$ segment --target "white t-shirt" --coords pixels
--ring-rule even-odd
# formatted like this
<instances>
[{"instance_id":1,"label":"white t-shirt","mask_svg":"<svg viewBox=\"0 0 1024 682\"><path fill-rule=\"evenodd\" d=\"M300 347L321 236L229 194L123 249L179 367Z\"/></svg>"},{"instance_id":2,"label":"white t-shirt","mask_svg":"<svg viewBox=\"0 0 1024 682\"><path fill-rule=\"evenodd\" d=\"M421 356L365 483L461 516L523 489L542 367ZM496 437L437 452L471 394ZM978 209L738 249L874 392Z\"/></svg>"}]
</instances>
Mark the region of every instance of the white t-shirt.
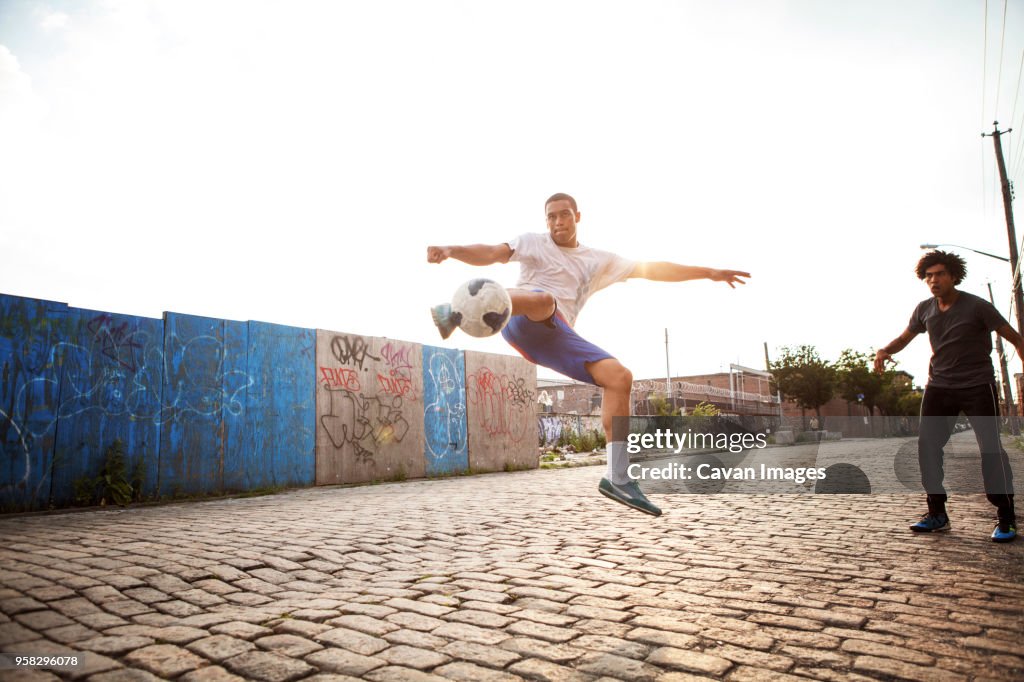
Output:
<instances>
[{"instance_id":1,"label":"white t-shirt","mask_svg":"<svg viewBox=\"0 0 1024 682\"><path fill-rule=\"evenodd\" d=\"M627 279L637 263L612 253L580 245L574 248L557 246L548 233L525 233L508 242L513 251L510 261L520 262L520 274L516 288L530 290L538 289L553 295L557 301L559 311L573 327L581 309L591 294L610 285Z\"/></svg>"}]
</instances>

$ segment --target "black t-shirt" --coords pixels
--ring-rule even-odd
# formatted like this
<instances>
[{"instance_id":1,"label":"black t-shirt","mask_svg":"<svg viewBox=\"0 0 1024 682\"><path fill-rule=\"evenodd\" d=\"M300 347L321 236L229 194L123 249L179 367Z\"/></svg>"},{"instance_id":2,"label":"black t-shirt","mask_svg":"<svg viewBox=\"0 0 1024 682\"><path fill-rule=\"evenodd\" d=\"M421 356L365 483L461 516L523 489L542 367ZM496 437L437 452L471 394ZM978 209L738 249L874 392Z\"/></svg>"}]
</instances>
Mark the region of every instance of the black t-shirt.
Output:
<instances>
[{"instance_id":1,"label":"black t-shirt","mask_svg":"<svg viewBox=\"0 0 1024 682\"><path fill-rule=\"evenodd\" d=\"M930 362L928 385L940 388L961 388L994 383L994 372L991 360L992 346L991 333L1008 323L990 302L962 290L953 305L944 312L940 311L937 298L929 298L918 305L910 319L909 330L916 333L928 332L933 354Z\"/></svg>"}]
</instances>

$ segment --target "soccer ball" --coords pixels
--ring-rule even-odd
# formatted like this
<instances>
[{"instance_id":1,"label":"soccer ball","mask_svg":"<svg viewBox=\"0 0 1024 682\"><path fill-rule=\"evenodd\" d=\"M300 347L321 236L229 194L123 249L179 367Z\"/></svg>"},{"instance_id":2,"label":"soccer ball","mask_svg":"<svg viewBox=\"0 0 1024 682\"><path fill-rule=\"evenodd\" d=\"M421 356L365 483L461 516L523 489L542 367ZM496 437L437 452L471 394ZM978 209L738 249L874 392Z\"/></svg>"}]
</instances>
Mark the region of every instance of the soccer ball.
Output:
<instances>
[{"instance_id":1,"label":"soccer ball","mask_svg":"<svg viewBox=\"0 0 1024 682\"><path fill-rule=\"evenodd\" d=\"M506 289L496 282L487 279L477 278L464 283L456 290L451 303L451 320L466 333L475 337L487 337L499 333L510 319L512 306L510 297Z\"/></svg>"}]
</instances>

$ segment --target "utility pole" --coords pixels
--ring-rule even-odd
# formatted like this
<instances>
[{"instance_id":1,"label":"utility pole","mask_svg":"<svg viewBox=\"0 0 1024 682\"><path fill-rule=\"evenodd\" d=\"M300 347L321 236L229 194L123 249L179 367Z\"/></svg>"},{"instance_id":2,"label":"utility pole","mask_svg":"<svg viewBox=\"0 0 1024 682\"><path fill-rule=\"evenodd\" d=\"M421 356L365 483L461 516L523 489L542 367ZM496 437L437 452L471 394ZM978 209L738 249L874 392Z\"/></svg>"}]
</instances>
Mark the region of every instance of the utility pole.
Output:
<instances>
[{"instance_id":1,"label":"utility pole","mask_svg":"<svg viewBox=\"0 0 1024 682\"><path fill-rule=\"evenodd\" d=\"M1013 275L1012 285L1017 321L1017 328L1019 332L1024 330L1024 295L1021 288L1021 281L1019 273L1019 261L1012 206L1013 199L1009 181L1007 177L1004 159L1001 144L1001 135L1012 132L1012 128L1004 131L998 131L998 121L994 121L994 131L989 135L982 133L982 137L989 136L993 138L996 156L1000 177L1009 244L1010 263Z\"/></svg>"},{"instance_id":2,"label":"utility pole","mask_svg":"<svg viewBox=\"0 0 1024 682\"><path fill-rule=\"evenodd\" d=\"M1001 135L1012 132L1012 128L1002 131L998 131L998 121L993 122L994 129L990 135L993 139L996 156L1000 177L1009 244L1010 263L1013 275L1012 288L1016 313L1018 333L1024 329L1024 294L1022 294L1021 281L1019 270L1019 261L1012 206L1013 198L1009 181L1007 177L1004 159L1001 144ZM1015 411L1011 416L1011 421L1018 416ZM1016 424L1013 430L1016 434ZM983 137L987 135L982 133Z\"/></svg>"},{"instance_id":3,"label":"utility pole","mask_svg":"<svg viewBox=\"0 0 1024 682\"><path fill-rule=\"evenodd\" d=\"M1010 417L1011 429L1013 435L1019 435L1019 429L1016 418L1015 420L1016 412L1013 401L1007 363L1001 336L996 332L996 348L1000 363L1003 390L1007 413ZM995 306L991 283L987 284L991 303Z\"/></svg>"}]
</instances>

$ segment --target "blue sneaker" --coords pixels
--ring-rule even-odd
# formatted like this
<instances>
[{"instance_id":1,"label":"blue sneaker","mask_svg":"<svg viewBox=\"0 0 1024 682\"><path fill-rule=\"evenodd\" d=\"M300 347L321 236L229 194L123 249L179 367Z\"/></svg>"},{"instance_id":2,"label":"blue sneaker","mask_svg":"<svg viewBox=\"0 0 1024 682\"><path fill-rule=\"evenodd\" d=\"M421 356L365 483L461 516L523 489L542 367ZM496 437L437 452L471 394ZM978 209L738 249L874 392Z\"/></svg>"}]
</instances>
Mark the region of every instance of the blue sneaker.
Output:
<instances>
[{"instance_id":1,"label":"blue sneaker","mask_svg":"<svg viewBox=\"0 0 1024 682\"><path fill-rule=\"evenodd\" d=\"M1015 521L999 521L995 527L991 535L991 539L995 542L1002 543L1009 542L1015 539L1017 535Z\"/></svg>"},{"instance_id":2,"label":"blue sneaker","mask_svg":"<svg viewBox=\"0 0 1024 682\"><path fill-rule=\"evenodd\" d=\"M446 303L435 306L431 308L432 319L443 339L447 339L454 331L458 326L461 321L461 315L457 313L453 314L450 304Z\"/></svg>"},{"instance_id":3,"label":"blue sneaker","mask_svg":"<svg viewBox=\"0 0 1024 682\"><path fill-rule=\"evenodd\" d=\"M928 513L921 518L918 522L910 526L910 530L920 533L941 532L950 530L951 526L947 514L936 514Z\"/></svg>"}]
</instances>

